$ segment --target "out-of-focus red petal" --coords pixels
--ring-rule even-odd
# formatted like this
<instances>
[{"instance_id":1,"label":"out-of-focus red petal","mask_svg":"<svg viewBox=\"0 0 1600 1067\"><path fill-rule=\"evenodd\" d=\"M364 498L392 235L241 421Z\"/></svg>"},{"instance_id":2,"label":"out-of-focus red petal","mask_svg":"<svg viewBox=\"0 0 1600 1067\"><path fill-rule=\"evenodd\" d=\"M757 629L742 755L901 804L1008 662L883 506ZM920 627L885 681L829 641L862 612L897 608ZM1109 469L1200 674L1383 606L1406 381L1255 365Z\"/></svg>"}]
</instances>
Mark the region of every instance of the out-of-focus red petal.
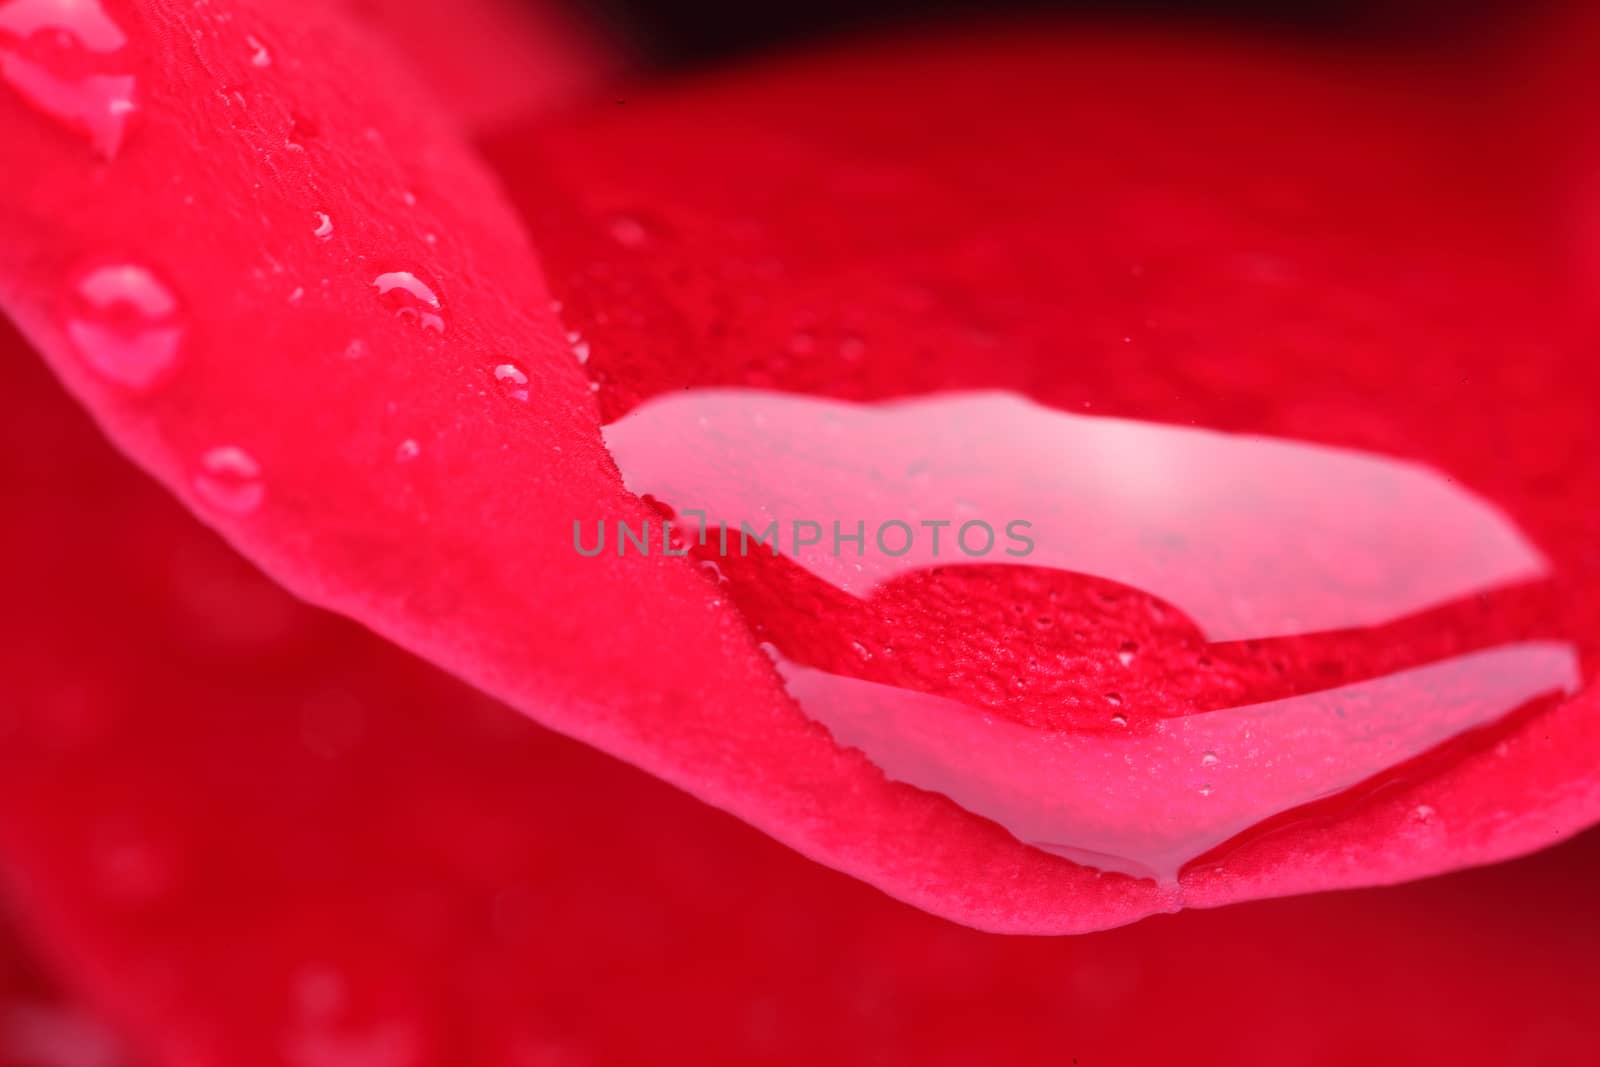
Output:
<instances>
[{"instance_id":1,"label":"out-of-focus red petal","mask_svg":"<svg viewBox=\"0 0 1600 1067\"><path fill-rule=\"evenodd\" d=\"M585 19L580 5L568 5L552 0L457 0L443 4L427 0L345 0L343 5L398 49L427 84L432 96L469 127L482 128L549 110L589 95L626 65L625 44L607 39L602 25Z\"/></svg>"},{"instance_id":2,"label":"out-of-focus red petal","mask_svg":"<svg viewBox=\"0 0 1600 1067\"><path fill-rule=\"evenodd\" d=\"M1104 928L1170 905L1152 884L1097 873L1034 850L937 796L891 782L795 709L744 624L684 560L576 556L570 523L586 514L641 521L650 513L623 490L602 447L590 392L508 210L405 77L312 5L158 3L121 13L127 41L80 26L108 49L93 83L46 51L11 71L20 96L0 106L0 136L25 148L0 180L0 300L116 442L291 590L357 619L551 725L649 769L816 857L931 910L991 929L1064 932ZM1531 325L1530 297L1500 292L1507 216L1478 210L1470 231L1453 224L1471 189L1438 196L1440 213L1412 223L1389 187L1407 171L1368 176L1353 161L1387 153L1437 166L1432 126L1387 126L1388 94L1344 93L1287 69L1224 84L1225 101L1271 93L1281 124L1318 131L1264 152L1255 115L1186 94L1208 73L1159 48L1128 69L1049 37L831 60L713 89L551 140L521 193L570 213L564 223L532 209L575 314L604 349L614 404L680 380L742 380L744 343L772 340L798 307L855 307L883 356L863 362L896 386L961 384L979 365L970 351L940 348L951 323L890 311L910 281L954 309L1005 280L996 326L1097 345L1122 311L1089 299L1052 313L1060 274L1090 270L1095 214L1056 196L1056 172L1116 177L1119 160L1150 151L1180 179L1133 186L1119 225L1176 253L1151 280L1213 353L1247 353L1188 365L1225 382L1251 370L1250 404L1270 404L1285 368L1362 351L1374 363L1328 363L1341 371L1387 367L1401 345L1440 346L1441 291L1426 283L1326 328L1382 235L1397 227L1418 265L1446 268L1451 298L1482 282L1497 300L1475 300L1449 337L1504 338ZM1549 714L1508 749L1375 799L1332 824L1300 825L1187 880L1191 904L1406 878L1525 851L1576 831L1598 803L1586 768L1597 746L1591 694ZM1196 189L1224 196L1243 175L1250 195L1292 210L1326 167L1375 210L1317 217L1304 239L1317 264L1285 326L1299 364L1263 342L1264 322L1215 281L1211 257L1240 223L1225 206L1189 217ZM1119 84L1134 109L1177 97L1189 108L1157 130L1104 119L1095 144L1039 137L1038 84L1050 86L1067 59L1083 114L1099 114L1104 85ZM1160 375L1098 359L1091 380L1110 411L1145 396L1145 414L1178 421L1219 383L1203 379L1174 404ZM680 228L690 253L678 273L647 267L615 227L617 210L662 213L630 222ZM1008 240L947 259L923 227L983 217L984 204L1002 211ZM906 108L925 107L982 135L960 150L945 136L905 132ZM836 359L779 376L826 392L861 386ZM1588 423L1536 390L1537 433L1592 433ZM1445 810L1449 834L1418 833L1409 816L1425 798ZM807 257L805 273L751 271L771 248ZM1489 473L1489 495L1518 492L1526 466ZM1570 523L1538 532L1565 551L1585 532ZM1076 400L1074 380L1040 375L1054 401ZM1181 136L1197 117L1225 117L1214 137ZM844 278L833 268L865 254L876 269ZM1282 155L1302 162L1289 183L1268 163ZM1550 346L1518 336L1518 348L1550 360ZM818 182L834 215L815 219ZM263 65L250 41L272 42Z\"/></svg>"},{"instance_id":3,"label":"out-of-focus red petal","mask_svg":"<svg viewBox=\"0 0 1600 1067\"><path fill-rule=\"evenodd\" d=\"M0 484L16 507L0 531L7 559L23 558L4 608L0 666L13 698L0 718L0 854L26 919L77 987L162 1067L369 1065L416 1067L864 1062L960 1067L978 1063L1339 1067L1353 1062L1582 1063L1596 1056L1591 994L1600 978L1600 945L1591 913L1600 842L1592 835L1527 860L1398 888L1297 898L1167 917L1072 940L994 937L942 922L803 858L636 770L545 731L351 624L299 604L251 569L117 456L9 336L1 365ZM101 526L82 523L78 493L101 501Z\"/></svg>"},{"instance_id":4,"label":"out-of-focus red petal","mask_svg":"<svg viewBox=\"0 0 1600 1067\"><path fill-rule=\"evenodd\" d=\"M0 1067L133 1067L133 1060L117 1040L84 1008L63 993L47 974L9 918L0 927Z\"/></svg>"}]
</instances>

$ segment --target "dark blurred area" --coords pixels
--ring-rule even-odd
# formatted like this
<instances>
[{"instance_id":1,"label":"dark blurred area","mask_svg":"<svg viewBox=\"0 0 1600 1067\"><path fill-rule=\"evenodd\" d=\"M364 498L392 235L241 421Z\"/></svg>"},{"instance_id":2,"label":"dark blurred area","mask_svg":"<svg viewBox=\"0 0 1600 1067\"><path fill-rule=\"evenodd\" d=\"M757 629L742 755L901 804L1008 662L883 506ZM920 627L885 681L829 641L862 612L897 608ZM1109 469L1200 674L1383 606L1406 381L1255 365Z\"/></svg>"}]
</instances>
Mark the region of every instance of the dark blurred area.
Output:
<instances>
[{"instance_id":1,"label":"dark blurred area","mask_svg":"<svg viewBox=\"0 0 1600 1067\"><path fill-rule=\"evenodd\" d=\"M1494 11L1507 8L1490 0L1471 0L1447 5L1431 0L1307 0L1274 3L1261 0L991 0L811 0L752 4L735 0L586 0L583 6L601 23L611 26L636 42L658 62L670 66L696 66L746 53L772 50L831 36L904 25L999 17L1021 17L1055 14L1101 19L1177 22L1328 39L1349 37L1406 39L1470 33L1482 29Z\"/></svg>"}]
</instances>

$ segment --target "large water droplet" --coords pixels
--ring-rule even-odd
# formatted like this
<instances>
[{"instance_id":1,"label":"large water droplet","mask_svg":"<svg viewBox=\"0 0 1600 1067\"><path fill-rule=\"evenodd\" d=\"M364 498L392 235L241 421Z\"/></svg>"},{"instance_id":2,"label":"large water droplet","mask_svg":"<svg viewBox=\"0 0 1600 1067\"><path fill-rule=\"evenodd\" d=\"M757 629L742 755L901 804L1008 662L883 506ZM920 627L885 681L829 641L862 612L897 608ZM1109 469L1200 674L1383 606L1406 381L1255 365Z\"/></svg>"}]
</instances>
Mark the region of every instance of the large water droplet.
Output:
<instances>
[{"instance_id":1,"label":"large water droplet","mask_svg":"<svg viewBox=\"0 0 1600 1067\"><path fill-rule=\"evenodd\" d=\"M446 328L440 300L432 288L408 271L396 271L379 274L371 283L377 291L381 303L402 320L415 322L428 330L442 334Z\"/></svg>"},{"instance_id":2,"label":"large water droplet","mask_svg":"<svg viewBox=\"0 0 1600 1067\"><path fill-rule=\"evenodd\" d=\"M41 112L86 137L97 152L108 160L116 156L125 138L127 124L135 109L136 79L127 63L127 37L98 0L11 0L0 5L0 78Z\"/></svg>"},{"instance_id":3,"label":"large water droplet","mask_svg":"<svg viewBox=\"0 0 1600 1067\"><path fill-rule=\"evenodd\" d=\"M195 492L209 507L235 517L244 517L256 511L264 500L265 492L260 465L251 454L237 446L227 445L211 448L202 457L194 481Z\"/></svg>"},{"instance_id":4,"label":"large water droplet","mask_svg":"<svg viewBox=\"0 0 1600 1067\"><path fill-rule=\"evenodd\" d=\"M1006 392L952 393L863 405L742 388L662 392L604 430L628 489L749 537L689 546L696 559L716 559L728 581L725 594L766 642L790 694L844 746L861 750L891 778L942 794L1036 847L1098 868L1172 881L1182 866L1265 822L1392 775L1468 733L1576 692L1582 679L1577 649L1539 605L1561 590L1549 559L1511 518L1440 469L1379 454L1277 438L1063 412ZM897 655L864 657L859 649L889 647Z\"/></svg>"},{"instance_id":5,"label":"large water droplet","mask_svg":"<svg viewBox=\"0 0 1600 1067\"><path fill-rule=\"evenodd\" d=\"M72 288L65 331L84 361L98 376L132 390L147 390L163 378L176 362L185 332L176 296L149 268L134 264L121 263L98 266L82 274Z\"/></svg>"},{"instance_id":6,"label":"large water droplet","mask_svg":"<svg viewBox=\"0 0 1600 1067\"><path fill-rule=\"evenodd\" d=\"M314 213L317 223L312 234L319 239L324 240L330 239L334 231L334 227L330 216L326 213L318 211Z\"/></svg>"}]
</instances>

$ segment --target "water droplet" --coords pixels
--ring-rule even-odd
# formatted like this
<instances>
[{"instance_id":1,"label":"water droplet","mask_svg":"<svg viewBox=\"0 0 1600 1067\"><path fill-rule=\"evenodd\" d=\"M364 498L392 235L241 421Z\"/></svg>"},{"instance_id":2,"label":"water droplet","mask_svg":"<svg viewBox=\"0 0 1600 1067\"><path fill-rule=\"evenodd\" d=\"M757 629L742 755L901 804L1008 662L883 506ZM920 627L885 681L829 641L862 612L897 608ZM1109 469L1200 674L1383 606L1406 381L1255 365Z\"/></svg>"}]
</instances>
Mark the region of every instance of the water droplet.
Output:
<instances>
[{"instance_id":1,"label":"water droplet","mask_svg":"<svg viewBox=\"0 0 1600 1067\"><path fill-rule=\"evenodd\" d=\"M305 151L307 146L319 136L319 126L315 121L306 116L296 113L291 116L290 129L285 140L285 145L288 149L296 151Z\"/></svg>"},{"instance_id":2,"label":"water droplet","mask_svg":"<svg viewBox=\"0 0 1600 1067\"><path fill-rule=\"evenodd\" d=\"M1122 703L1122 697L1117 692L1109 692L1105 694L1105 700L1113 706L1120 706Z\"/></svg>"},{"instance_id":3,"label":"water droplet","mask_svg":"<svg viewBox=\"0 0 1600 1067\"><path fill-rule=\"evenodd\" d=\"M252 65L258 68L265 68L270 66L272 62L270 53L261 41L253 36L246 36L247 45L253 50L250 58Z\"/></svg>"},{"instance_id":4,"label":"water droplet","mask_svg":"<svg viewBox=\"0 0 1600 1067\"><path fill-rule=\"evenodd\" d=\"M174 885L176 874L171 856L149 839L126 827L106 828L94 858L100 887L111 895L131 903L147 903L167 893Z\"/></svg>"},{"instance_id":5,"label":"water droplet","mask_svg":"<svg viewBox=\"0 0 1600 1067\"><path fill-rule=\"evenodd\" d=\"M568 331L567 338L572 350L580 365L587 363L590 356L590 345L578 331Z\"/></svg>"},{"instance_id":6,"label":"water droplet","mask_svg":"<svg viewBox=\"0 0 1600 1067\"><path fill-rule=\"evenodd\" d=\"M1204 766L1216 766L1220 761L1218 756L1215 752L1207 751L1202 754L1200 762Z\"/></svg>"},{"instance_id":7,"label":"water droplet","mask_svg":"<svg viewBox=\"0 0 1600 1067\"><path fill-rule=\"evenodd\" d=\"M413 439L406 439L397 446L395 454L396 461L400 463L407 463L417 458L421 452L421 447L418 442Z\"/></svg>"},{"instance_id":8,"label":"water droplet","mask_svg":"<svg viewBox=\"0 0 1600 1067\"><path fill-rule=\"evenodd\" d=\"M294 998L303 1014L320 1019L332 1016L343 1010L348 998L348 984L344 976L336 970L326 967L315 966L305 968L297 977L294 984Z\"/></svg>"},{"instance_id":9,"label":"water droplet","mask_svg":"<svg viewBox=\"0 0 1600 1067\"><path fill-rule=\"evenodd\" d=\"M790 353L796 355L808 355L814 352L816 347L816 336L809 330L796 330L790 337L787 348Z\"/></svg>"},{"instance_id":10,"label":"water droplet","mask_svg":"<svg viewBox=\"0 0 1600 1067\"><path fill-rule=\"evenodd\" d=\"M1113 725L1125 728L1128 724L1128 720L1126 716L1120 713L1112 715L1110 720Z\"/></svg>"},{"instance_id":11,"label":"water droplet","mask_svg":"<svg viewBox=\"0 0 1600 1067\"><path fill-rule=\"evenodd\" d=\"M365 341L361 339L353 339L348 343L343 352L344 359L355 360L364 358L368 353L368 347Z\"/></svg>"},{"instance_id":12,"label":"water droplet","mask_svg":"<svg viewBox=\"0 0 1600 1067\"><path fill-rule=\"evenodd\" d=\"M380 302L402 320L416 322L424 328L442 334L446 329L440 301L434 290L409 271L396 271L378 275L371 284L377 290Z\"/></svg>"},{"instance_id":13,"label":"water droplet","mask_svg":"<svg viewBox=\"0 0 1600 1067\"><path fill-rule=\"evenodd\" d=\"M208 505L218 511L237 517L249 515L259 508L266 494L259 464L248 452L235 445L213 447L203 455L194 482L195 493Z\"/></svg>"},{"instance_id":14,"label":"water droplet","mask_svg":"<svg viewBox=\"0 0 1600 1067\"><path fill-rule=\"evenodd\" d=\"M501 385L506 394L514 399L526 403L529 399L529 393L527 389L528 377L518 366L510 363L502 363L493 368L494 377Z\"/></svg>"},{"instance_id":15,"label":"water droplet","mask_svg":"<svg viewBox=\"0 0 1600 1067\"><path fill-rule=\"evenodd\" d=\"M1118 653L1118 661L1125 667L1130 666L1136 657L1137 647L1135 643L1128 641L1124 641L1121 646Z\"/></svg>"},{"instance_id":16,"label":"water droplet","mask_svg":"<svg viewBox=\"0 0 1600 1067\"><path fill-rule=\"evenodd\" d=\"M147 268L136 264L119 263L98 266L82 274L72 288L66 333L87 365L102 378L132 390L148 390L174 366L185 332L174 293Z\"/></svg>"},{"instance_id":17,"label":"water droplet","mask_svg":"<svg viewBox=\"0 0 1600 1067\"><path fill-rule=\"evenodd\" d=\"M612 238L627 248L639 248L648 242L648 232L640 221L628 216L617 216L611 220L609 228Z\"/></svg>"},{"instance_id":18,"label":"water droplet","mask_svg":"<svg viewBox=\"0 0 1600 1067\"><path fill-rule=\"evenodd\" d=\"M1202 797L1209 797L1213 791L1213 786L1209 784L1203 784L1198 791Z\"/></svg>"},{"instance_id":19,"label":"water droplet","mask_svg":"<svg viewBox=\"0 0 1600 1067\"><path fill-rule=\"evenodd\" d=\"M318 211L314 213L317 223L312 234L319 239L324 240L330 239L334 231L333 223L330 216L326 213Z\"/></svg>"},{"instance_id":20,"label":"water droplet","mask_svg":"<svg viewBox=\"0 0 1600 1067\"><path fill-rule=\"evenodd\" d=\"M136 79L126 64L127 37L98 0L14 0L0 7L0 77L39 111L88 138L95 150L107 160L116 157L125 138L127 124L135 109Z\"/></svg>"},{"instance_id":21,"label":"water droplet","mask_svg":"<svg viewBox=\"0 0 1600 1067\"><path fill-rule=\"evenodd\" d=\"M1426 804L1416 806L1413 810L1412 816L1415 821L1424 823L1431 822L1437 814L1437 810L1433 807Z\"/></svg>"}]
</instances>

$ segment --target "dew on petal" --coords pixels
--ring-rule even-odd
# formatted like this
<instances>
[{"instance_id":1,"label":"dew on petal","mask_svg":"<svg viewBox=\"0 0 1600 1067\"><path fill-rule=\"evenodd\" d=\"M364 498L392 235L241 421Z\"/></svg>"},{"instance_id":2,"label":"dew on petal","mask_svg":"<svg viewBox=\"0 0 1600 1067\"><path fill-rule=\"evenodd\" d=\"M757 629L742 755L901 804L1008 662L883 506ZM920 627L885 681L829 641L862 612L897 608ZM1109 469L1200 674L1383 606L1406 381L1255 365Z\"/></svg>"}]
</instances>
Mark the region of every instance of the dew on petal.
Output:
<instances>
[{"instance_id":1,"label":"dew on petal","mask_svg":"<svg viewBox=\"0 0 1600 1067\"><path fill-rule=\"evenodd\" d=\"M258 68L265 68L271 66L272 61L270 53L263 43L253 36L246 36L247 45L252 49L251 60L252 65Z\"/></svg>"},{"instance_id":2,"label":"dew on petal","mask_svg":"<svg viewBox=\"0 0 1600 1067\"><path fill-rule=\"evenodd\" d=\"M426 329L441 334L446 330L440 300L432 288L408 271L396 271L379 274L371 283L377 291L380 302L402 320L414 322Z\"/></svg>"},{"instance_id":3,"label":"dew on petal","mask_svg":"<svg viewBox=\"0 0 1600 1067\"><path fill-rule=\"evenodd\" d=\"M334 231L334 227L331 218L327 213L319 211L314 213L317 223L312 234L319 239L324 240L330 239Z\"/></svg>"},{"instance_id":4,"label":"dew on petal","mask_svg":"<svg viewBox=\"0 0 1600 1067\"><path fill-rule=\"evenodd\" d=\"M395 454L396 461L400 463L407 463L417 458L421 452L421 445L413 439L405 439L397 446Z\"/></svg>"},{"instance_id":5,"label":"dew on petal","mask_svg":"<svg viewBox=\"0 0 1600 1067\"><path fill-rule=\"evenodd\" d=\"M96 152L108 160L116 157L125 139L127 123L135 110L137 81L123 59L127 37L98 0L15 0L0 6L0 78L43 114L86 137Z\"/></svg>"},{"instance_id":6,"label":"dew on petal","mask_svg":"<svg viewBox=\"0 0 1600 1067\"><path fill-rule=\"evenodd\" d=\"M348 983L344 975L330 968L319 966L305 967L294 983L293 998L300 1012L310 1017L323 1018L336 1014L345 1007L349 996Z\"/></svg>"},{"instance_id":7,"label":"dew on petal","mask_svg":"<svg viewBox=\"0 0 1600 1067\"><path fill-rule=\"evenodd\" d=\"M163 895L172 888L177 877L171 857L151 840L127 827L105 828L95 848L94 860L98 887L108 895L128 903L148 903Z\"/></svg>"},{"instance_id":8,"label":"dew on petal","mask_svg":"<svg viewBox=\"0 0 1600 1067\"><path fill-rule=\"evenodd\" d=\"M525 402L529 401L528 380L527 374L514 364L504 363L494 366L493 373L495 378L507 395L518 401Z\"/></svg>"},{"instance_id":9,"label":"dew on petal","mask_svg":"<svg viewBox=\"0 0 1600 1067\"><path fill-rule=\"evenodd\" d=\"M587 364L591 351L589 344L578 331L568 331L567 336L568 341L577 360L581 364Z\"/></svg>"},{"instance_id":10,"label":"dew on petal","mask_svg":"<svg viewBox=\"0 0 1600 1067\"><path fill-rule=\"evenodd\" d=\"M629 216L617 216L610 221L609 231L614 240L625 247L638 249L648 241L648 233L641 221Z\"/></svg>"},{"instance_id":11,"label":"dew on petal","mask_svg":"<svg viewBox=\"0 0 1600 1067\"><path fill-rule=\"evenodd\" d=\"M1221 761L1215 752L1210 751L1206 751L1202 754L1200 762L1204 766L1215 766Z\"/></svg>"},{"instance_id":12,"label":"dew on petal","mask_svg":"<svg viewBox=\"0 0 1600 1067\"><path fill-rule=\"evenodd\" d=\"M213 509L235 517L243 517L255 512L264 500L265 492L260 465L251 454L238 446L227 445L212 448L202 456L199 469L194 478L194 489L203 502Z\"/></svg>"},{"instance_id":13,"label":"dew on petal","mask_svg":"<svg viewBox=\"0 0 1600 1067\"><path fill-rule=\"evenodd\" d=\"M307 145L316 139L320 133L319 125L313 120L306 116L296 113L291 116L290 129L285 140L286 148L297 151L304 151Z\"/></svg>"},{"instance_id":14,"label":"dew on petal","mask_svg":"<svg viewBox=\"0 0 1600 1067\"><path fill-rule=\"evenodd\" d=\"M134 391L147 390L163 378L176 362L185 332L178 302L171 289L146 267L137 264L119 263L99 266L81 274L70 292L66 334L87 366L101 378Z\"/></svg>"}]
</instances>

